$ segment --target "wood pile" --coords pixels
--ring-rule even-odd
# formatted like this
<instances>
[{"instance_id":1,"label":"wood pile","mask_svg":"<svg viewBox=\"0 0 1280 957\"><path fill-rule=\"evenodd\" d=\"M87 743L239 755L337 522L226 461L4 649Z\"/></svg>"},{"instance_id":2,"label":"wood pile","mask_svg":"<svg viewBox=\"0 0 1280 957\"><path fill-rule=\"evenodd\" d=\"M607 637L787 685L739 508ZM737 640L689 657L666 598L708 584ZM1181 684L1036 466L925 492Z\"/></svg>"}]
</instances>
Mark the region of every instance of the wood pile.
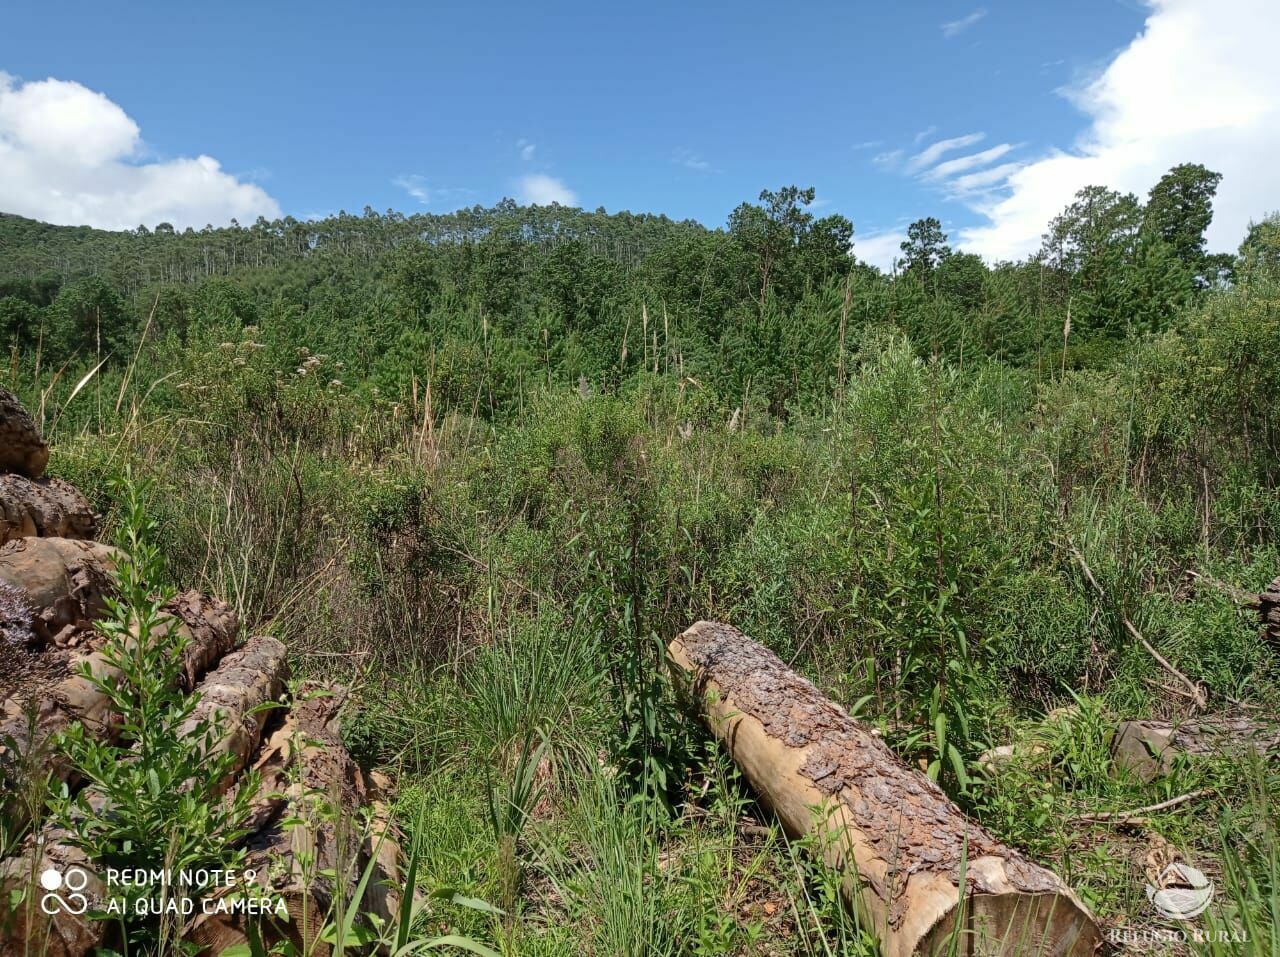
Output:
<instances>
[{"instance_id":1,"label":"wood pile","mask_svg":"<svg viewBox=\"0 0 1280 957\"><path fill-rule=\"evenodd\" d=\"M0 861L0 957L39 953L51 957L83 957L109 944L114 923L62 908L49 915L41 905L48 888L39 882L49 868L64 874L77 867L86 877L82 893L98 906L114 895L101 866L76 846L72 836L50 823L41 825L16 797L47 779L51 785L83 790L86 806L102 813L128 814L81 782L58 748L59 735L77 725L97 740L116 741L121 731L109 697L89 676L108 679L117 676L95 623L106 614L120 553L93 540L98 521L84 495L63 480L44 477L50 449L15 396L0 388L0 815L9 838L26 834L15 853ZM387 807L389 781L367 777L349 756L339 737L338 712L346 693L341 688L305 685L289 698L287 651L278 639L262 636L244 639L237 614L222 600L187 590L166 603L160 633L182 635L180 689L197 699L183 733L209 728L209 755L231 755L231 769L217 788L228 796L252 784L250 834L240 841L258 878L254 888L237 890L285 902L258 926L267 942L314 940L336 902L393 920L400 901L398 840ZM179 928L182 936L209 956L248 941L246 917L228 908L209 915L202 906ZM357 876L371 859L374 871L361 901L353 901ZM323 957L329 947L320 943L310 952ZM316 814L318 800L335 813Z\"/></svg>"}]
</instances>

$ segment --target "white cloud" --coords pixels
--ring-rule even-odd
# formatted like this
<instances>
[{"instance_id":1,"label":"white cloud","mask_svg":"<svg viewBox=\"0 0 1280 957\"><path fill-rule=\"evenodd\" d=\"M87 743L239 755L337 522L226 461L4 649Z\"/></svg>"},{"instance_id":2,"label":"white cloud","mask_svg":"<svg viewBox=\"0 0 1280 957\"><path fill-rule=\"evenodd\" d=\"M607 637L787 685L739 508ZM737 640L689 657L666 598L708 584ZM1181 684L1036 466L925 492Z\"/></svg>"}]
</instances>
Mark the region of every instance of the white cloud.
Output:
<instances>
[{"instance_id":1,"label":"white cloud","mask_svg":"<svg viewBox=\"0 0 1280 957\"><path fill-rule=\"evenodd\" d=\"M936 125L931 125L915 133L913 140L913 144L918 146L922 142L930 136L934 134L938 129Z\"/></svg>"},{"instance_id":2,"label":"white cloud","mask_svg":"<svg viewBox=\"0 0 1280 957\"><path fill-rule=\"evenodd\" d=\"M984 166L1002 157L1015 148L1012 144L1004 143L979 152L959 157L936 165L925 174L925 178L932 180L944 180L976 168Z\"/></svg>"},{"instance_id":3,"label":"white cloud","mask_svg":"<svg viewBox=\"0 0 1280 957\"><path fill-rule=\"evenodd\" d=\"M530 161L533 159L537 149L536 144L526 139L522 138L517 141L517 147L520 153L521 159L525 161Z\"/></svg>"},{"instance_id":4,"label":"white cloud","mask_svg":"<svg viewBox=\"0 0 1280 957\"><path fill-rule=\"evenodd\" d=\"M877 267L886 272L892 268L894 260L901 257L901 243L906 240L905 231L891 230L864 236L854 235L853 254L859 259Z\"/></svg>"},{"instance_id":5,"label":"white cloud","mask_svg":"<svg viewBox=\"0 0 1280 957\"><path fill-rule=\"evenodd\" d=\"M686 149L682 148L676 150L673 154L672 161L688 169L698 172L721 172L713 167L711 163L703 158L698 154Z\"/></svg>"},{"instance_id":6,"label":"white cloud","mask_svg":"<svg viewBox=\"0 0 1280 957\"><path fill-rule=\"evenodd\" d=\"M547 205L556 204L569 207L578 205L578 197L563 181L545 174L531 174L520 178L518 182L519 198L521 202L530 205Z\"/></svg>"},{"instance_id":7,"label":"white cloud","mask_svg":"<svg viewBox=\"0 0 1280 957\"><path fill-rule=\"evenodd\" d=\"M432 197L432 193L423 176L415 175L404 175L394 178L393 184L403 189L412 197L424 205L430 204Z\"/></svg>"},{"instance_id":8,"label":"white cloud","mask_svg":"<svg viewBox=\"0 0 1280 957\"><path fill-rule=\"evenodd\" d=\"M1037 249L1048 221L1062 210L1080 188L1093 183L1144 195L1168 168L1182 162L1199 162L1223 174L1207 239L1212 250L1233 250L1251 221L1280 206L1280 179L1274 159L1280 152L1280 59L1274 53L1280 42L1280 19L1275 16L1274 0L1149 0L1150 12L1143 31L1088 85L1071 93L1071 98L1091 122L1072 150L1054 150L1038 160L1009 171L1006 194L976 206L989 222L960 231L959 244L992 259L1017 258Z\"/></svg>"},{"instance_id":9,"label":"white cloud","mask_svg":"<svg viewBox=\"0 0 1280 957\"><path fill-rule=\"evenodd\" d=\"M882 140L870 140L854 144L852 149L856 151L862 151L877 148L881 146L883 142Z\"/></svg>"},{"instance_id":10,"label":"white cloud","mask_svg":"<svg viewBox=\"0 0 1280 957\"><path fill-rule=\"evenodd\" d=\"M952 199L980 192L988 192L996 188L1003 187L1012 176L1026 164L1019 162L1010 162L953 178L946 183L947 190Z\"/></svg>"},{"instance_id":11,"label":"white cloud","mask_svg":"<svg viewBox=\"0 0 1280 957\"><path fill-rule=\"evenodd\" d=\"M414 199L424 206L451 202L456 205L465 202L467 197L474 195L474 191L468 188L431 186L425 177L419 174L403 174L393 179L392 184L404 190Z\"/></svg>"},{"instance_id":12,"label":"white cloud","mask_svg":"<svg viewBox=\"0 0 1280 957\"><path fill-rule=\"evenodd\" d=\"M904 154L903 149L893 149L875 154L872 158L872 163L877 166L883 169L893 169L898 165Z\"/></svg>"},{"instance_id":13,"label":"white cloud","mask_svg":"<svg viewBox=\"0 0 1280 957\"><path fill-rule=\"evenodd\" d=\"M980 142L986 136L981 131L935 142L930 145L920 152L910 158L906 166L907 172L916 172L929 168L941 158L945 153L958 149L962 149Z\"/></svg>"},{"instance_id":14,"label":"white cloud","mask_svg":"<svg viewBox=\"0 0 1280 957\"><path fill-rule=\"evenodd\" d=\"M281 208L261 187L243 181L221 169L219 162L208 156L144 162L139 127L118 104L78 83L53 79L25 83L0 71L0 210L54 223L118 229L169 222L179 228L225 223L234 218L250 223L258 216L279 217Z\"/></svg>"},{"instance_id":15,"label":"white cloud","mask_svg":"<svg viewBox=\"0 0 1280 957\"><path fill-rule=\"evenodd\" d=\"M945 38L953 38L966 30L987 16L988 11L984 8L979 8L963 17L956 20L941 23L940 28Z\"/></svg>"}]
</instances>

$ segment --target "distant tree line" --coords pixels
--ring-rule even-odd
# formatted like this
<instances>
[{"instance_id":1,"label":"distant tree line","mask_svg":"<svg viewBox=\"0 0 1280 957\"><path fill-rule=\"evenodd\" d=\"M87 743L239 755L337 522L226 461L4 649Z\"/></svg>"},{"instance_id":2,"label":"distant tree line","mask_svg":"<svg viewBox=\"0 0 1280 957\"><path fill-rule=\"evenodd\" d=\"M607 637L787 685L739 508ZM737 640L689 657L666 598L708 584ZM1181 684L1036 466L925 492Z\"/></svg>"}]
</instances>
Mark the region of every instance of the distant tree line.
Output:
<instances>
[{"instance_id":1,"label":"distant tree line","mask_svg":"<svg viewBox=\"0 0 1280 957\"><path fill-rule=\"evenodd\" d=\"M125 362L141 345L190 337L201 330L271 325L342 361L362 381L393 388L428 374L449 397L496 414L532 384L588 381L606 389L639 372L672 373L783 414L798 402L823 402L847 375L865 329L887 323L906 333L922 353L957 359L989 357L1052 370L1107 363L1130 336L1160 333L1199 295L1280 261L1280 220L1273 216L1252 226L1237 255L1210 255L1204 240L1220 175L1197 164L1174 167L1141 199L1099 186L1087 187L1048 225L1040 251L1022 261L993 263L952 248L937 218L911 223L896 266L886 273L858 260L854 225L842 215L816 216L813 190L787 186L740 205L720 230L662 216L501 203L444 214L344 213L318 221L280 220L180 231L167 224L124 232L54 226L0 214L0 338L18 363Z\"/></svg>"}]
</instances>

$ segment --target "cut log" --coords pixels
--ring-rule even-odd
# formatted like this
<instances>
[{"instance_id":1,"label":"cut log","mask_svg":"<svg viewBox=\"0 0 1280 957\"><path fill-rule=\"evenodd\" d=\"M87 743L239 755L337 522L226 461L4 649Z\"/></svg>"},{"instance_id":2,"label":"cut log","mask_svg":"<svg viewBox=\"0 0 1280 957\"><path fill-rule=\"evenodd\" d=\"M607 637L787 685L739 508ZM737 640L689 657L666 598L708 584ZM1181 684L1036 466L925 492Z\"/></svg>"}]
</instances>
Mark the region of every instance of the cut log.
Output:
<instances>
[{"instance_id":1,"label":"cut log","mask_svg":"<svg viewBox=\"0 0 1280 957\"><path fill-rule=\"evenodd\" d=\"M219 784L219 792L228 790L258 745L268 711L261 707L281 696L287 676L287 658L284 645L273 637L255 637L240 651L229 655L196 687L201 699L182 731L191 735L206 721L214 727L212 755L230 753L235 757L227 774ZM7 924L0 921L0 957L6 957L22 940L48 940L52 957L82 957L102 945L108 925L65 911L48 916L33 908L41 895L31 880L51 866L65 873L68 867L77 867L84 873L89 884L84 892L100 906L108 890L85 855L71 844L67 832L50 824L23 857L4 862L0 870L0 897L17 888L31 888ZM96 813L109 813L110 807L104 798L89 794L88 805Z\"/></svg>"},{"instance_id":2,"label":"cut log","mask_svg":"<svg viewBox=\"0 0 1280 957\"><path fill-rule=\"evenodd\" d=\"M89 912L104 905L109 895L106 885L96 874L83 852L64 843L57 842L29 850L25 855L0 861L0 957L25 957L36 954L46 957L84 957L101 947L107 925L90 917ZM70 909L59 907L54 917L45 913L40 904L47 893L56 893L70 905ZM67 883L50 891L40 881L48 871L56 872ZM80 900L72 895L81 895L86 906L82 910Z\"/></svg>"},{"instance_id":3,"label":"cut log","mask_svg":"<svg viewBox=\"0 0 1280 957\"><path fill-rule=\"evenodd\" d=\"M390 803L392 796L390 779L378 772L372 772L368 778L371 816L371 825L363 852L363 862L374 861L372 875L366 890L364 903L367 912L376 915L388 926L393 925L398 918L404 892L408 890L416 895L416 888L405 888L400 869L402 836L393 819Z\"/></svg>"},{"instance_id":4,"label":"cut log","mask_svg":"<svg viewBox=\"0 0 1280 957\"><path fill-rule=\"evenodd\" d=\"M107 598L113 591L110 574L119 559L119 553L110 546L94 542L59 538L27 537L0 546L0 580L21 595L29 617L24 626L38 643L52 642L65 629L76 631L87 629L105 611ZM13 621L8 627L16 632L21 624Z\"/></svg>"},{"instance_id":5,"label":"cut log","mask_svg":"<svg viewBox=\"0 0 1280 957\"><path fill-rule=\"evenodd\" d=\"M52 738L75 722L81 723L90 735L107 739L113 732L109 698L85 675L85 671L101 679L119 674L99 649L74 659L67 677L32 696L16 696L0 703L0 781L7 781L22 763L21 757L45 753ZM168 615L160 630L177 627L185 639L182 680L189 685L238 644L239 619L226 603L192 592L185 592L163 606ZM38 765L57 781L69 781L71 769L58 757L50 754ZM60 540L28 539L24 542L55 542Z\"/></svg>"},{"instance_id":6,"label":"cut log","mask_svg":"<svg viewBox=\"0 0 1280 957\"><path fill-rule=\"evenodd\" d=\"M30 478L38 478L44 473L49 457L49 449L33 420L16 396L10 391L0 388L0 472L15 472Z\"/></svg>"},{"instance_id":7,"label":"cut log","mask_svg":"<svg viewBox=\"0 0 1280 957\"><path fill-rule=\"evenodd\" d=\"M288 677L287 653L284 644L274 637L259 636L249 640L242 649L226 656L196 687L199 700L191 715L179 731L185 735L193 735L202 723L217 728L218 734L209 757L225 754L233 754L234 760L227 774L219 784L219 794L228 791L258 744L270 711L266 706L280 698Z\"/></svg>"},{"instance_id":8,"label":"cut log","mask_svg":"<svg viewBox=\"0 0 1280 957\"><path fill-rule=\"evenodd\" d=\"M163 610L170 616L164 630L175 625L180 628L184 641L180 685L183 690L190 691L204 674L237 646L239 639L239 616L230 605L218 598L208 596L196 590L187 590L177 594L164 605Z\"/></svg>"},{"instance_id":9,"label":"cut log","mask_svg":"<svg viewBox=\"0 0 1280 957\"><path fill-rule=\"evenodd\" d=\"M672 670L762 800L775 812L791 836L812 835L825 861L842 874L842 896L879 938L883 957L944 953L954 936L961 935L961 953L982 955L1054 954L1060 957L1092 955L1101 943L1100 929L1084 905L1055 874L1031 862L968 819L927 776L903 765L882 742L765 648L728 625L700 621L669 645Z\"/></svg>"},{"instance_id":10,"label":"cut log","mask_svg":"<svg viewBox=\"0 0 1280 957\"><path fill-rule=\"evenodd\" d=\"M1274 649L1280 652L1280 576L1271 582L1264 591L1258 594L1256 604L1261 622L1261 630L1263 638Z\"/></svg>"},{"instance_id":11,"label":"cut log","mask_svg":"<svg viewBox=\"0 0 1280 957\"><path fill-rule=\"evenodd\" d=\"M313 685L304 685L286 727L293 733L286 745L277 732L266 743L264 759L278 767L264 769L264 786L284 762L293 764L283 799L259 791L275 811L262 828L247 840L248 858L244 866L257 872L258 881L286 904L288 920L268 917L258 925L267 946L285 942L316 957L329 957L330 947L317 939L338 893L348 903L353 895L364 835L358 811L366 803L367 789L362 774L340 741L336 707L345 693L333 688L326 692ZM215 955L232 945L248 943L243 916L229 914L201 914L186 938L199 947L202 954ZM321 804L328 806L328 813L316 814Z\"/></svg>"},{"instance_id":12,"label":"cut log","mask_svg":"<svg viewBox=\"0 0 1280 957\"><path fill-rule=\"evenodd\" d=\"M1127 771L1144 781L1150 781L1169 772L1180 755L1205 756L1254 752L1264 756L1280 754L1280 725L1262 722L1247 718L1207 718L1178 724L1154 721L1126 721L1118 725L1112 744L1112 757L1116 767Z\"/></svg>"},{"instance_id":13,"label":"cut log","mask_svg":"<svg viewBox=\"0 0 1280 957\"><path fill-rule=\"evenodd\" d=\"M15 474L2 474L0 478L0 544L28 536L92 539L96 531L97 517L86 498L70 484L56 477L34 480Z\"/></svg>"}]
</instances>

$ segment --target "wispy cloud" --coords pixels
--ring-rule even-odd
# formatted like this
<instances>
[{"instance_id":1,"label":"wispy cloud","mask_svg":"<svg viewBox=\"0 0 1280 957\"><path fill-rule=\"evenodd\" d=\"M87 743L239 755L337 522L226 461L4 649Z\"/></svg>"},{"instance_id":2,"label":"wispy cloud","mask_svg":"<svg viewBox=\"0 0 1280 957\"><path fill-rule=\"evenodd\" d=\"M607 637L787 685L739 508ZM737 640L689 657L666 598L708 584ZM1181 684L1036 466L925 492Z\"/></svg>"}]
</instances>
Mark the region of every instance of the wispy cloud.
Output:
<instances>
[{"instance_id":1,"label":"wispy cloud","mask_svg":"<svg viewBox=\"0 0 1280 957\"><path fill-rule=\"evenodd\" d=\"M965 198L981 192L988 192L994 188L1007 186L1009 179L1027 164L1020 162L1010 162L972 173L952 178L946 184L947 191L954 198Z\"/></svg>"},{"instance_id":2,"label":"wispy cloud","mask_svg":"<svg viewBox=\"0 0 1280 957\"><path fill-rule=\"evenodd\" d=\"M936 133L938 129L936 125L929 125L915 134L913 138L913 144L917 146L926 139Z\"/></svg>"},{"instance_id":3,"label":"wispy cloud","mask_svg":"<svg viewBox=\"0 0 1280 957\"><path fill-rule=\"evenodd\" d=\"M948 179L971 170L988 165L1004 156L1016 148L1014 144L1002 143L985 150L939 163L926 171L923 177L935 181Z\"/></svg>"},{"instance_id":4,"label":"wispy cloud","mask_svg":"<svg viewBox=\"0 0 1280 957\"><path fill-rule=\"evenodd\" d=\"M947 198L964 200L973 205L980 201L989 201L990 194L996 189L1006 187L1010 177L1026 164L1019 162L1010 162L995 166L991 165L1019 148L1021 144L1001 143L979 151L944 159L947 155L974 145L985 138L985 132L974 132L935 141L903 161L906 151L900 148L879 153L872 159L879 167L913 177L922 183L940 189Z\"/></svg>"},{"instance_id":5,"label":"wispy cloud","mask_svg":"<svg viewBox=\"0 0 1280 957\"><path fill-rule=\"evenodd\" d=\"M985 133L977 132L934 142L920 152L911 157L905 168L907 172L914 173L931 167L946 153L971 146L985 138Z\"/></svg>"},{"instance_id":6,"label":"wispy cloud","mask_svg":"<svg viewBox=\"0 0 1280 957\"><path fill-rule=\"evenodd\" d=\"M516 145L519 151L521 159L525 161L530 161L534 158L537 148L536 143L524 138L517 139Z\"/></svg>"},{"instance_id":7,"label":"wispy cloud","mask_svg":"<svg viewBox=\"0 0 1280 957\"><path fill-rule=\"evenodd\" d=\"M673 152L672 162L694 171L701 172L721 172L698 154L685 148L679 148Z\"/></svg>"},{"instance_id":8,"label":"wispy cloud","mask_svg":"<svg viewBox=\"0 0 1280 957\"><path fill-rule=\"evenodd\" d=\"M899 148L885 151L875 154L872 158L872 163L882 169L894 169L898 166L904 155L904 150Z\"/></svg>"},{"instance_id":9,"label":"wispy cloud","mask_svg":"<svg viewBox=\"0 0 1280 957\"><path fill-rule=\"evenodd\" d=\"M948 39L954 38L974 25L987 16L988 12L985 8L978 8L967 15L958 19L941 23L940 28L943 36Z\"/></svg>"},{"instance_id":10,"label":"wispy cloud","mask_svg":"<svg viewBox=\"0 0 1280 957\"><path fill-rule=\"evenodd\" d=\"M414 199L424 205L428 205L432 199L432 195L424 177L416 175L402 175L394 178L392 184L404 190Z\"/></svg>"},{"instance_id":11,"label":"wispy cloud","mask_svg":"<svg viewBox=\"0 0 1280 957\"><path fill-rule=\"evenodd\" d=\"M517 183L519 200L524 204L545 206L555 204L568 207L578 206L577 194L561 180L546 174L530 174L520 178Z\"/></svg>"},{"instance_id":12,"label":"wispy cloud","mask_svg":"<svg viewBox=\"0 0 1280 957\"><path fill-rule=\"evenodd\" d=\"M424 206L460 200L467 196L473 195L473 190L453 187L431 187L426 178L419 174L403 174L392 179L392 184L402 189L411 197Z\"/></svg>"},{"instance_id":13,"label":"wispy cloud","mask_svg":"<svg viewBox=\"0 0 1280 957\"><path fill-rule=\"evenodd\" d=\"M877 148L883 145L883 140L868 140L853 145L852 149L856 151L863 151Z\"/></svg>"}]
</instances>

